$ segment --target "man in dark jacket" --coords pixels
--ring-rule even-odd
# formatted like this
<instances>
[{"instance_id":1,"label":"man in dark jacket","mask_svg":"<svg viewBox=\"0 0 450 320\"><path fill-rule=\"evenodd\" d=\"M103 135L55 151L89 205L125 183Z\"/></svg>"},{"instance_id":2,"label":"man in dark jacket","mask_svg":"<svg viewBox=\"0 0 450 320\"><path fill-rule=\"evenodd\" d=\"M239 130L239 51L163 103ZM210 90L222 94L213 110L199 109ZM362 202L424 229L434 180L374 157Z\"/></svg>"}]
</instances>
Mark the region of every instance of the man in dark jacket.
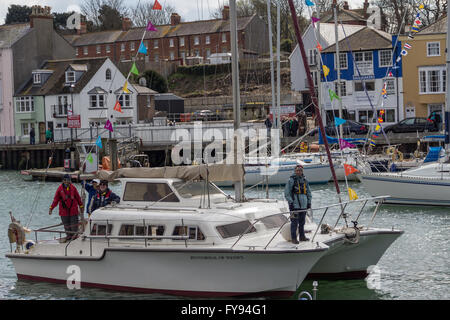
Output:
<instances>
[{"instance_id":1,"label":"man in dark jacket","mask_svg":"<svg viewBox=\"0 0 450 320\"><path fill-rule=\"evenodd\" d=\"M32 127L29 134L30 136L30 144L33 145L35 144L35 132L34 127Z\"/></svg>"},{"instance_id":2,"label":"man in dark jacket","mask_svg":"<svg viewBox=\"0 0 450 320\"><path fill-rule=\"evenodd\" d=\"M80 196L78 192L76 187L71 183L70 175L66 174L63 178L63 182L58 188L55 194L53 202L50 207L49 211L49 215L51 215L54 208L59 204L59 213L66 232L66 242L76 238L76 232L78 232L79 214L83 209L83 204Z\"/></svg>"},{"instance_id":3,"label":"man in dark jacket","mask_svg":"<svg viewBox=\"0 0 450 320\"><path fill-rule=\"evenodd\" d=\"M81 183L82 185L88 193L88 201L86 207L86 213L88 213L90 215L92 212L92 208L93 200L92 202L93 197L97 194L97 190L99 189L100 180L98 179L93 179L92 182L92 184L87 183L83 180Z\"/></svg>"},{"instance_id":4,"label":"man in dark jacket","mask_svg":"<svg viewBox=\"0 0 450 320\"><path fill-rule=\"evenodd\" d=\"M103 179L100 183L99 188L96 194L93 199L92 210L91 208L91 213L95 211L97 209L105 206L112 203L112 202L119 203L121 198L114 193L108 188L108 181Z\"/></svg>"},{"instance_id":5,"label":"man in dark jacket","mask_svg":"<svg viewBox=\"0 0 450 320\"><path fill-rule=\"evenodd\" d=\"M297 239L297 226L298 228L300 241L306 241L310 240L305 235L304 228L306 216L306 211L311 208L311 203L312 197L308 181L303 174L303 166L300 164L296 166L295 174L291 176L285 187L285 198L288 202L291 213L291 233L292 243L297 244L299 243Z\"/></svg>"}]
</instances>

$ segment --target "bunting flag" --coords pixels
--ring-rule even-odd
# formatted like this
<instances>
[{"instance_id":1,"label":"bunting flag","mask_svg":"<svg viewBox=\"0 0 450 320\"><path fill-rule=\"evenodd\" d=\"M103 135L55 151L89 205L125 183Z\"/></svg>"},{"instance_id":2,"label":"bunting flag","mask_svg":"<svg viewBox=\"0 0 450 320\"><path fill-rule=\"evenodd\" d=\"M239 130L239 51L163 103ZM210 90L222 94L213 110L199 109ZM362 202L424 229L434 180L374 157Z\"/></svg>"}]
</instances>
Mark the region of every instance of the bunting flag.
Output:
<instances>
[{"instance_id":1,"label":"bunting flag","mask_svg":"<svg viewBox=\"0 0 450 320\"><path fill-rule=\"evenodd\" d=\"M418 26L422 25L422 20L421 22L420 18L417 18L414 22L416 26Z\"/></svg>"},{"instance_id":2,"label":"bunting flag","mask_svg":"<svg viewBox=\"0 0 450 320\"><path fill-rule=\"evenodd\" d=\"M401 55L397 57L396 63L399 63L401 61L402 57Z\"/></svg>"},{"instance_id":3,"label":"bunting flag","mask_svg":"<svg viewBox=\"0 0 450 320\"><path fill-rule=\"evenodd\" d=\"M405 43L404 46L405 49L409 50L413 47L408 43Z\"/></svg>"},{"instance_id":4,"label":"bunting flag","mask_svg":"<svg viewBox=\"0 0 450 320\"><path fill-rule=\"evenodd\" d=\"M329 89L329 93L330 99L332 102L334 98L339 99L337 100L341 100L339 96L331 89Z\"/></svg>"},{"instance_id":5,"label":"bunting flag","mask_svg":"<svg viewBox=\"0 0 450 320\"><path fill-rule=\"evenodd\" d=\"M93 162L93 158L91 153L89 153L87 157L87 162L88 160L91 164Z\"/></svg>"},{"instance_id":6,"label":"bunting flag","mask_svg":"<svg viewBox=\"0 0 450 320\"><path fill-rule=\"evenodd\" d=\"M113 129L112 124L109 119L108 119L105 124L104 128L110 131L111 132L113 132Z\"/></svg>"},{"instance_id":7,"label":"bunting flag","mask_svg":"<svg viewBox=\"0 0 450 320\"><path fill-rule=\"evenodd\" d=\"M402 56L405 56L409 53L405 50L402 50L401 53Z\"/></svg>"},{"instance_id":8,"label":"bunting flag","mask_svg":"<svg viewBox=\"0 0 450 320\"><path fill-rule=\"evenodd\" d=\"M383 123L385 121L380 117L379 116L378 121L379 123Z\"/></svg>"},{"instance_id":9,"label":"bunting flag","mask_svg":"<svg viewBox=\"0 0 450 320\"><path fill-rule=\"evenodd\" d=\"M114 110L119 112L122 113L123 113L122 109L121 108L120 102L118 101L116 101L116 103L114 107Z\"/></svg>"},{"instance_id":10,"label":"bunting flag","mask_svg":"<svg viewBox=\"0 0 450 320\"><path fill-rule=\"evenodd\" d=\"M152 10L162 10L162 7L157 0L155 0L154 4L152 8Z\"/></svg>"},{"instance_id":11,"label":"bunting flag","mask_svg":"<svg viewBox=\"0 0 450 320\"><path fill-rule=\"evenodd\" d=\"M320 44L319 42L316 47L320 52L321 50L322 52L323 48Z\"/></svg>"},{"instance_id":12,"label":"bunting flag","mask_svg":"<svg viewBox=\"0 0 450 320\"><path fill-rule=\"evenodd\" d=\"M147 49L142 41L139 47L138 52L139 53L143 53L141 54L147 55Z\"/></svg>"},{"instance_id":13,"label":"bunting flag","mask_svg":"<svg viewBox=\"0 0 450 320\"><path fill-rule=\"evenodd\" d=\"M343 124L346 123L346 120L342 119L338 117L334 117L334 120L335 126L338 126Z\"/></svg>"},{"instance_id":14,"label":"bunting flag","mask_svg":"<svg viewBox=\"0 0 450 320\"><path fill-rule=\"evenodd\" d=\"M377 131L381 129L381 127L378 123L376 127L375 126L375 131Z\"/></svg>"},{"instance_id":15,"label":"bunting flag","mask_svg":"<svg viewBox=\"0 0 450 320\"><path fill-rule=\"evenodd\" d=\"M381 95L386 95L387 93L386 89L384 88L383 88L381 93L383 94Z\"/></svg>"},{"instance_id":16,"label":"bunting flag","mask_svg":"<svg viewBox=\"0 0 450 320\"><path fill-rule=\"evenodd\" d=\"M146 31L157 31L157 30L151 22L149 21L146 28Z\"/></svg>"},{"instance_id":17,"label":"bunting flag","mask_svg":"<svg viewBox=\"0 0 450 320\"><path fill-rule=\"evenodd\" d=\"M135 63L134 61L131 69L130 72L136 75L139 75L139 72L135 64Z\"/></svg>"},{"instance_id":18,"label":"bunting flag","mask_svg":"<svg viewBox=\"0 0 450 320\"><path fill-rule=\"evenodd\" d=\"M101 136L98 136L96 141L96 145L101 149L102 149L102 145Z\"/></svg>"},{"instance_id":19,"label":"bunting flag","mask_svg":"<svg viewBox=\"0 0 450 320\"><path fill-rule=\"evenodd\" d=\"M424 4L420 4L419 7L419 9L424 9L425 5L424 7Z\"/></svg>"},{"instance_id":20,"label":"bunting flag","mask_svg":"<svg viewBox=\"0 0 450 320\"><path fill-rule=\"evenodd\" d=\"M350 143L343 139L339 139L340 149L342 150L346 148L356 148L356 146L355 145Z\"/></svg>"},{"instance_id":21,"label":"bunting flag","mask_svg":"<svg viewBox=\"0 0 450 320\"><path fill-rule=\"evenodd\" d=\"M393 77L393 74L391 70L388 75L389 77Z\"/></svg>"},{"instance_id":22,"label":"bunting flag","mask_svg":"<svg viewBox=\"0 0 450 320\"><path fill-rule=\"evenodd\" d=\"M131 93L130 92L127 87L128 86L128 82L126 80L125 83L123 87L123 92L127 93Z\"/></svg>"},{"instance_id":23,"label":"bunting flag","mask_svg":"<svg viewBox=\"0 0 450 320\"><path fill-rule=\"evenodd\" d=\"M315 27L315 23L320 21L320 19L313 16L314 17L311 17L313 27Z\"/></svg>"},{"instance_id":24,"label":"bunting flag","mask_svg":"<svg viewBox=\"0 0 450 320\"><path fill-rule=\"evenodd\" d=\"M419 31L419 28L417 26L413 26L411 29L411 32L415 32L415 33Z\"/></svg>"},{"instance_id":25,"label":"bunting flag","mask_svg":"<svg viewBox=\"0 0 450 320\"><path fill-rule=\"evenodd\" d=\"M414 40L414 36L410 34L409 33L408 38L412 40L413 38Z\"/></svg>"},{"instance_id":26,"label":"bunting flag","mask_svg":"<svg viewBox=\"0 0 450 320\"><path fill-rule=\"evenodd\" d=\"M314 6L315 5L314 2L313 2L310 0L305 0L306 5L309 6Z\"/></svg>"},{"instance_id":27,"label":"bunting flag","mask_svg":"<svg viewBox=\"0 0 450 320\"><path fill-rule=\"evenodd\" d=\"M348 189L349 197L350 200L357 200L358 198L358 197L355 191L349 187Z\"/></svg>"},{"instance_id":28,"label":"bunting flag","mask_svg":"<svg viewBox=\"0 0 450 320\"><path fill-rule=\"evenodd\" d=\"M345 175L348 176L353 173L358 172L359 172L359 170L350 165L346 164L344 164Z\"/></svg>"},{"instance_id":29,"label":"bunting flag","mask_svg":"<svg viewBox=\"0 0 450 320\"><path fill-rule=\"evenodd\" d=\"M370 140L370 144L369 142L370 146L375 146L376 145L374 141L375 140Z\"/></svg>"},{"instance_id":30,"label":"bunting flag","mask_svg":"<svg viewBox=\"0 0 450 320\"><path fill-rule=\"evenodd\" d=\"M381 116L385 114L385 110L383 108L381 111L380 109L380 114Z\"/></svg>"},{"instance_id":31,"label":"bunting flag","mask_svg":"<svg viewBox=\"0 0 450 320\"><path fill-rule=\"evenodd\" d=\"M323 65L323 72L325 77L327 77L330 71L330 69L325 65Z\"/></svg>"}]
</instances>

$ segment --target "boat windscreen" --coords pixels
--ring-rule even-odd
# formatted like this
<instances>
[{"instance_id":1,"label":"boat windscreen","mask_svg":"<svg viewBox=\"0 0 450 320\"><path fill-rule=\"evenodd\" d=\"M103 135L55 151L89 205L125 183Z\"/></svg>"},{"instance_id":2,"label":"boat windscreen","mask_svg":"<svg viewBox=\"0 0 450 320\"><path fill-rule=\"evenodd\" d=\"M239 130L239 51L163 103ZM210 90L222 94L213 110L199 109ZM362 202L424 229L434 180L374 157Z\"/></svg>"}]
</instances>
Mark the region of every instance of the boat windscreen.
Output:
<instances>
[{"instance_id":1,"label":"boat windscreen","mask_svg":"<svg viewBox=\"0 0 450 320\"><path fill-rule=\"evenodd\" d=\"M206 189L205 181L200 181L196 182L193 181L189 182L174 182L173 185L176 190L177 190L181 197L185 198L189 198L197 196L204 196L208 194L208 189ZM213 184L209 183L208 186L210 195L215 194L224 194L217 188Z\"/></svg>"}]
</instances>

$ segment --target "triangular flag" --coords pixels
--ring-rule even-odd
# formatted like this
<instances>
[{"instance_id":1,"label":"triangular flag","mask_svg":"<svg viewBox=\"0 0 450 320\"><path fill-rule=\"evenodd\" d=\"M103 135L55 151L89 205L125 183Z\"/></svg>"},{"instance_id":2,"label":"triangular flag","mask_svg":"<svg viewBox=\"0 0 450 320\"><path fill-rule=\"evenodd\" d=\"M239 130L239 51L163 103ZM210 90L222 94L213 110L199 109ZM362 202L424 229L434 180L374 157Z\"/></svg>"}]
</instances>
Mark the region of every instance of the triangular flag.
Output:
<instances>
[{"instance_id":1,"label":"triangular flag","mask_svg":"<svg viewBox=\"0 0 450 320\"><path fill-rule=\"evenodd\" d=\"M105 124L104 128L110 131L111 132L113 132L113 129L112 124L109 119L108 119Z\"/></svg>"},{"instance_id":2,"label":"triangular flag","mask_svg":"<svg viewBox=\"0 0 450 320\"><path fill-rule=\"evenodd\" d=\"M355 148L356 146L350 143L343 139L339 139L340 148L341 150L347 148Z\"/></svg>"},{"instance_id":3,"label":"triangular flag","mask_svg":"<svg viewBox=\"0 0 450 320\"><path fill-rule=\"evenodd\" d=\"M319 42L316 47L320 52L321 50L322 52L323 48L320 44Z\"/></svg>"},{"instance_id":4,"label":"triangular flag","mask_svg":"<svg viewBox=\"0 0 450 320\"><path fill-rule=\"evenodd\" d=\"M356 193L353 189L349 188L348 187L349 199L352 200L357 200L358 198L357 194Z\"/></svg>"},{"instance_id":5,"label":"triangular flag","mask_svg":"<svg viewBox=\"0 0 450 320\"><path fill-rule=\"evenodd\" d=\"M383 88L381 92L383 96L384 95L388 93L387 92L385 88Z\"/></svg>"},{"instance_id":6,"label":"triangular flag","mask_svg":"<svg viewBox=\"0 0 450 320\"><path fill-rule=\"evenodd\" d=\"M330 71L330 69L325 65L323 65L323 72L325 77L327 77Z\"/></svg>"},{"instance_id":7,"label":"triangular flag","mask_svg":"<svg viewBox=\"0 0 450 320\"><path fill-rule=\"evenodd\" d=\"M154 4L152 8L152 10L162 10L162 7L157 0L155 0Z\"/></svg>"},{"instance_id":8,"label":"triangular flag","mask_svg":"<svg viewBox=\"0 0 450 320\"><path fill-rule=\"evenodd\" d=\"M378 121L379 123L383 123L384 120L380 117L379 116Z\"/></svg>"},{"instance_id":9,"label":"triangular flag","mask_svg":"<svg viewBox=\"0 0 450 320\"><path fill-rule=\"evenodd\" d=\"M122 109L121 108L120 102L118 101L116 101L116 103L114 107L114 110L119 112L122 113L123 113Z\"/></svg>"},{"instance_id":10,"label":"triangular flag","mask_svg":"<svg viewBox=\"0 0 450 320\"><path fill-rule=\"evenodd\" d=\"M131 69L130 72L136 75L139 75L139 72L135 64L135 63L134 61Z\"/></svg>"},{"instance_id":11,"label":"triangular flag","mask_svg":"<svg viewBox=\"0 0 450 320\"><path fill-rule=\"evenodd\" d=\"M419 9L424 9L424 4L420 4L419 7Z\"/></svg>"},{"instance_id":12,"label":"triangular flag","mask_svg":"<svg viewBox=\"0 0 450 320\"><path fill-rule=\"evenodd\" d=\"M131 93L130 92L127 87L128 84L127 81L126 81L123 87L123 92L127 93Z\"/></svg>"},{"instance_id":13,"label":"triangular flag","mask_svg":"<svg viewBox=\"0 0 450 320\"><path fill-rule=\"evenodd\" d=\"M378 124L375 128L375 132L376 131L380 130L381 126L379 125Z\"/></svg>"},{"instance_id":14,"label":"triangular flag","mask_svg":"<svg viewBox=\"0 0 450 320\"><path fill-rule=\"evenodd\" d=\"M96 141L96 145L101 149L102 147L102 143L101 138L99 135Z\"/></svg>"},{"instance_id":15,"label":"triangular flag","mask_svg":"<svg viewBox=\"0 0 450 320\"><path fill-rule=\"evenodd\" d=\"M334 97L335 98L339 100L340 100L340 97L331 89L329 89L329 93L331 101L333 101Z\"/></svg>"},{"instance_id":16,"label":"triangular flag","mask_svg":"<svg viewBox=\"0 0 450 320\"><path fill-rule=\"evenodd\" d=\"M391 70L388 75L389 77L393 77L393 74Z\"/></svg>"},{"instance_id":17,"label":"triangular flag","mask_svg":"<svg viewBox=\"0 0 450 320\"><path fill-rule=\"evenodd\" d=\"M334 120L335 126L338 126L343 124L346 123L346 120L342 119L338 117L334 117Z\"/></svg>"},{"instance_id":18,"label":"triangular flag","mask_svg":"<svg viewBox=\"0 0 450 320\"><path fill-rule=\"evenodd\" d=\"M93 162L93 158L91 153L89 153L87 157L87 162L88 160L91 164Z\"/></svg>"},{"instance_id":19,"label":"triangular flag","mask_svg":"<svg viewBox=\"0 0 450 320\"><path fill-rule=\"evenodd\" d=\"M315 4L310 0L305 0L307 6L314 6Z\"/></svg>"},{"instance_id":20,"label":"triangular flag","mask_svg":"<svg viewBox=\"0 0 450 320\"><path fill-rule=\"evenodd\" d=\"M315 23L319 21L320 21L320 19L313 16L314 17L311 17L313 27L314 25L315 27Z\"/></svg>"},{"instance_id":21,"label":"triangular flag","mask_svg":"<svg viewBox=\"0 0 450 320\"><path fill-rule=\"evenodd\" d=\"M139 47L138 52L139 53L143 53L141 54L147 55L147 49L142 41Z\"/></svg>"},{"instance_id":22,"label":"triangular flag","mask_svg":"<svg viewBox=\"0 0 450 320\"><path fill-rule=\"evenodd\" d=\"M355 172L359 172L359 170L358 170L352 166L347 164L344 164L345 175L347 176Z\"/></svg>"},{"instance_id":23,"label":"triangular flag","mask_svg":"<svg viewBox=\"0 0 450 320\"><path fill-rule=\"evenodd\" d=\"M157 31L157 30L151 22L149 21L146 28L146 31Z\"/></svg>"}]
</instances>

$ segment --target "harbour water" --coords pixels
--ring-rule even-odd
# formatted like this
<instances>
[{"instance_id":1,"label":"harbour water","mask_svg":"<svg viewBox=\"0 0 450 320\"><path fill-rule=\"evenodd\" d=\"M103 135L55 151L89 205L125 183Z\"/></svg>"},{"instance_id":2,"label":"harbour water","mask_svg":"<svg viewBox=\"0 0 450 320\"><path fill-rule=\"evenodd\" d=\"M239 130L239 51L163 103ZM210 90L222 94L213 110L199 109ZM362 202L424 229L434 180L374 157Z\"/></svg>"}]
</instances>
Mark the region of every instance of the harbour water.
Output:
<instances>
[{"instance_id":1,"label":"harbour water","mask_svg":"<svg viewBox=\"0 0 450 320\"><path fill-rule=\"evenodd\" d=\"M380 299L411 299L415 300L450 299L450 258L449 253L450 209L401 206L382 206L372 226L388 228L393 227L406 231L388 250L377 265L377 269L368 280L324 281L318 281L318 300L333 299L363 299L367 300ZM87 288L79 290L69 290L65 285L18 281L12 263L4 256L10 249L7 234L7 229L10 222L8 211L12 212L16 218L26 226L31 216L29 226L32 228L56 224L60 222L56 209L52 216L48 216L48 208L52 201L58 182L25 181L18 172L2 171L0 177L0 299L52 299L61 300L86 299L182 299L186 298L154 294L135 294ZM339 202L333 184L323 185L312 185L313 208ZM361 183L354 182L349 185L361 198L369 196ZM283 198L283 187L271 187L269 193L272 198ZM251 190L245 194L250 197L266 197L265 190ZM299 290L312 292L312 280L303 283ZM362 222L367 224L369 218L369 207ZM120 191L120 184L114 184L110 187L115 191ZM345 199L345 188L342 184L342 195ZM336 216L329 216L330 221L335 221ZM314 216L317 223L321 216ZM232 188L225 191L232 193Z\"/></svg>"}]
</instances>

